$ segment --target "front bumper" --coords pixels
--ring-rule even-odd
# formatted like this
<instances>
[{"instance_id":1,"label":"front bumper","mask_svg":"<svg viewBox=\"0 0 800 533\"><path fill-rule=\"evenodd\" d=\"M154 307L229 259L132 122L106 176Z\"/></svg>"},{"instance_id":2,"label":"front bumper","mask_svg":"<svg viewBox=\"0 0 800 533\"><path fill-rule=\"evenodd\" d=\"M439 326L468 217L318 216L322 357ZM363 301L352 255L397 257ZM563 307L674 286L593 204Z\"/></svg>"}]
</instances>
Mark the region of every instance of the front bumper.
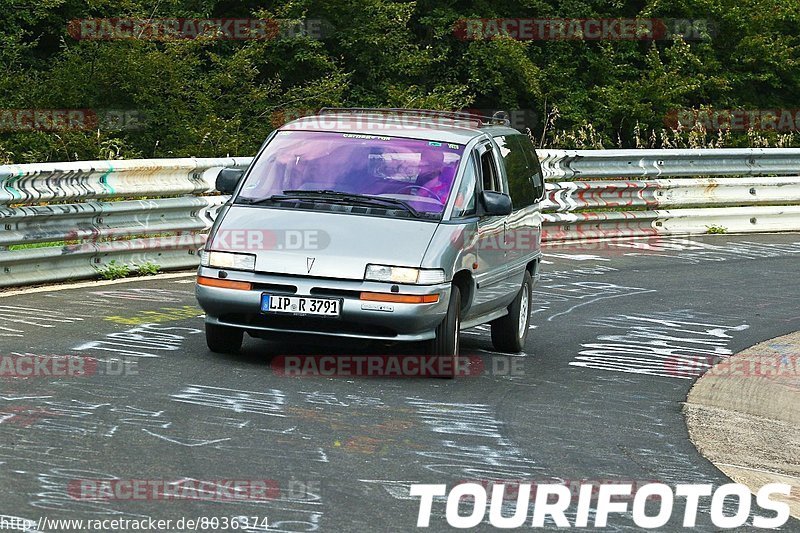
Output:
<instances>
[{"instance_id":1,"label":"front bumper","mask_svg":"<svg viewBox=\"0 0 800 533\"><path fill-rule=\"evenodd\" d=\"M253 290L239 290L196 285L196 296L206 315L206 323L242 328L256 336L268 337L270 332L392 341L420 341L434 338L436 328L445 317L450 295L450 283L429 286L399 285L399 294L422 295L439 293L439 302L418 304L373 302L358 299L361 292L390 293L390 283L315 278L245 272L228 271L227 280L253 283ZM271 315L260 312L261 296L264 292L273 295L285 295L342 298L340 318L329 318L277 314ZM197 275L218 279L220 269L200 267Z\"/></svg>"}]
</instances>

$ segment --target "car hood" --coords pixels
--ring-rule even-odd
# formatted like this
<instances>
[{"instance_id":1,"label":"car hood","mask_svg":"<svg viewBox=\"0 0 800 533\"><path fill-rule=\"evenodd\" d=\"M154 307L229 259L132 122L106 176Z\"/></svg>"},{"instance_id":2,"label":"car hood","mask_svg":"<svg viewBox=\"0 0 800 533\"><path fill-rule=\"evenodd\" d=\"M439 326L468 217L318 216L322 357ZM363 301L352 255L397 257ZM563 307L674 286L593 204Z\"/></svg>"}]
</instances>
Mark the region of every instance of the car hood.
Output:
<instances>
[{"instance_id":1,"label":"car hood","mask_svg":"<svg viewBox=\"0 0 800 533\"><path fill-rule=\"evenodd\" d=\"M296 209L292 210L263 207L251 207L232 205L207 245L208 250L241 252L256 254L256 268L258 272L347 279L363 279L367 264L419 267L438 224L436 222L338 213L324 213Z\"/></svg>"}]
</instances>

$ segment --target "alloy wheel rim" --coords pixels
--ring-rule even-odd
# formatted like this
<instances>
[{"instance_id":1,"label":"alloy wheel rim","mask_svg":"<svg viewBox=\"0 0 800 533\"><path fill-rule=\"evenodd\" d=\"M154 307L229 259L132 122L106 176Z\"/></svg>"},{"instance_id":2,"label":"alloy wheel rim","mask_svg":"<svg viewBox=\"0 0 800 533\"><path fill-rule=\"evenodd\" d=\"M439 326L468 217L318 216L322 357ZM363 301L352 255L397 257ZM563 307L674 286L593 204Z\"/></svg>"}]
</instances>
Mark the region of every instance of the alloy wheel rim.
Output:
<instances>
[{"instance_id":1,"label":"alloy wheel rim","mask_svg":"<svg viewBox=\"0 0 800 533\"><path fill-rule=\"evenodd\" d=\"M520 339L524 338L525 330L527 323L528 312L529 306L529 293L528 289L527 284L523 286L523 291L521 300L520 304L520 308L518 328L518 334Z\"/></svg>"},{"instance_id":2,"label":"alloy wheel rim","mask_svg":"<svg viewBox=\"0 0 800 533\"><path fill-rule=\"evenodd\" d=\"M460 335L460 317L456 315L455 324L455 331L454 350L453 357L457 359L459 351Z\"/></svg>"}]
</instances>

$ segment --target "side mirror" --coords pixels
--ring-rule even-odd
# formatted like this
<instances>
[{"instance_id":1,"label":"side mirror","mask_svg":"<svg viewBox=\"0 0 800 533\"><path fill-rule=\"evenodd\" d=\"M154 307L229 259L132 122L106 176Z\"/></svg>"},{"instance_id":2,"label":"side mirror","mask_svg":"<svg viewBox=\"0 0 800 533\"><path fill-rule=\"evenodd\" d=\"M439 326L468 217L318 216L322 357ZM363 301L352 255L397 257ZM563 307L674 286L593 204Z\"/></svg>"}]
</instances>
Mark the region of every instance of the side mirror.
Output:
<instances>
[{"instance_id":1,"label":"side mirror","mask_svg":"<svg viewBox=\"0 0 800 533\"><path fill-rule=\"evenodd\" d=\"M509 195L493 191L483 191L481 195L481 201L486 215L491 215L498 216L507 215L512 212L512 201Z\"/></svg>"},{"instance_id":2,"label":"side mirror","mask_svg":"<svg viewBox=\"0 0 800 533\"><path fill-rule=\"evenodd\" d=\"M244 171L240 169L230 168L223 168L218 174L215 184L215 188L220 192L224 194L232 194L235 190L244 173Z\"/></svg>"}]
</instances>

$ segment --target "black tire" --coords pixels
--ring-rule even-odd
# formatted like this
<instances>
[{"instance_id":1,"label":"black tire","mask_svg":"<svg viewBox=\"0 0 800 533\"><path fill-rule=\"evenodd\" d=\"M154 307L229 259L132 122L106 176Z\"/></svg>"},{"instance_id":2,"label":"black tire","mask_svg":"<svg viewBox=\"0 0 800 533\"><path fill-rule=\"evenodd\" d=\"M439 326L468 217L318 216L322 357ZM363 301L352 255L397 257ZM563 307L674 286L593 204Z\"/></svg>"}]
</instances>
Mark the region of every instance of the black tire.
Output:
<instances>
[{"instance_id":1,"label":"black tire","mask_svg":"<svg viewBox=\"0 0 800 533\"><path fill-rule=\"evenodd\" d=\"M458 370L459 340L461 320L461 300L460 289L454 285L451 290L447 314L436 330L436 337L428 342L428 354L442 358L436 368L442 371L435 377L448 378L454 378Z\"/></svg>"},{"instance_id":2,"label":"black tire","mask_svg":"<svg viewBox=\"0 0 800 533\"><path fill-rule=\"evenodd\" d=\"M492 344L497 351L507 353L520 353L524 347L528 333L530 321L530 303L532 299L532 279L530 273L526 270L520 291L508 308L508 314L491 322L491 332Z\"/></svg>"},{"instance_id":3,"label":"black tire","mask_svg":"<svg viewBox=\"0 0 800 533\"><path fill-rule=\"evenodd\" d=\"M236 328L206 323L205 328L206 342L208 347L212 352L226 354L233 354L238 353L241 349L243 338L243 330Z\"/></svg>"}]
</instances>

